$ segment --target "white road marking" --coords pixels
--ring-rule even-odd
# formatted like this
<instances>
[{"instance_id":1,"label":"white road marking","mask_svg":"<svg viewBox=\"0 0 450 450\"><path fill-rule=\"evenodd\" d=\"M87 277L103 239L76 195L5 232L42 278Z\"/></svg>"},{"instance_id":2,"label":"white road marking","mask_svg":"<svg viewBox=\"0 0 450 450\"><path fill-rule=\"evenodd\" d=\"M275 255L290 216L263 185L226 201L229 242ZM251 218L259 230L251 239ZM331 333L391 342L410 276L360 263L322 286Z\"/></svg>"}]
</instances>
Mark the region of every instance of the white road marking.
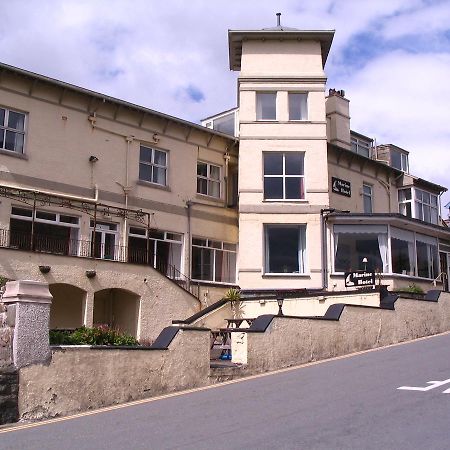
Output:
<instances>
[{"instance_id":1,"label":"white road marking","mask_svg":"<svg viewBox=\"0 0 450 450\"><path fill-rule=\"evenodd\" d=\"M444 385L450 383L450 379L446 379L448 380L438 381L429 381L426 383L431 385L424 387L403 386L396 388L399 390L421 391L425 392L436 388ZM442 393L450 393L450 389L447 389L447 390Z\"/></svg>"}]
</instances>

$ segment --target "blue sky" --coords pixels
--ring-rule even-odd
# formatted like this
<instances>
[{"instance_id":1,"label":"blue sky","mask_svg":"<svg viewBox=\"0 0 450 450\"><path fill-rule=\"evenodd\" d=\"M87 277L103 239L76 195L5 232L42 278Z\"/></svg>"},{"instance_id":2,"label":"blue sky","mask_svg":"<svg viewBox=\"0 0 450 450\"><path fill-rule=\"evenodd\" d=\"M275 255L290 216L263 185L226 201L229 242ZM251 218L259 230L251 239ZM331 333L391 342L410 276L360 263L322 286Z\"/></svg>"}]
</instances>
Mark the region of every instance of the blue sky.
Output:
<instances>
[{"instance_id":1,"label":"blue sky","mask_svg":"<svg viewBox=\"0 0 450 450\"><path fill-rule=\"evenodd\" d=\"M187 1L137 0L41 0L37 2L16 0L6 8L2 8L2 19L0 23L0 61L104 93L195 122L218 111L229 109L236 105L236 74L228 69L227 29L257 29L276 25L275 12L281 12L283 25L305 29L336 29L336 34L326 68L329 88L345 89L350 104L352 129L375 138L378 143L393 143L410 151L410 166L413 174L450 187L450 108L447 96L450 71L450 0L280 0L276 2L261 0L195 0ZM443 196L444 204L450 201L449 193Z\"/></svg>"}]
</instances>

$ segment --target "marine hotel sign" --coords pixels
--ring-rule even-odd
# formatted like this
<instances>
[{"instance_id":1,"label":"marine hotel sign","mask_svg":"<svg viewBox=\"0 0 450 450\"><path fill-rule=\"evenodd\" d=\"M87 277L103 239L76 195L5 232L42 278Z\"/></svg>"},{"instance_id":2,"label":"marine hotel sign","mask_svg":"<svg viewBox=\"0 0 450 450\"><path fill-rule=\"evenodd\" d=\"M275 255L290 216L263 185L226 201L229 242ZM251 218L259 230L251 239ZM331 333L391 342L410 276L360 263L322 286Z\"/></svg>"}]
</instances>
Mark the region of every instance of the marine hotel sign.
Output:
<instances>
[{"instance_id":1,"label":"marine hotel sign","mask_svg":"<svg viewBox=\"0 0 450 450\"><path fill-rule=\"evenodd\" d=\"M344 180L334 177L332 177L332 192L341 195L348 197L351 197L351 183L348 181Z\"/></svg>"}]
</instances>

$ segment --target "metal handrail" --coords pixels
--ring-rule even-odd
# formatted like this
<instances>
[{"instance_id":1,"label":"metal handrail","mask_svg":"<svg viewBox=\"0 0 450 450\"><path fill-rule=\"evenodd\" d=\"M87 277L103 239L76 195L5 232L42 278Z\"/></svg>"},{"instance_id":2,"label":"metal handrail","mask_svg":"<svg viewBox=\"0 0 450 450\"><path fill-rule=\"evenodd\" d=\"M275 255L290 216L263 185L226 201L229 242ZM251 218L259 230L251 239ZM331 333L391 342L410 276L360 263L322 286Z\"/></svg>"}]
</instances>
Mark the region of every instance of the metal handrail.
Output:
<instances>
[{"instance_id":1,"label":"metal handrail","mask_svg":"<svg viewBox=\"0 0 450 450\"><path fill-rule=\"evenodd\" d=\"M199 283L195 283L178 269L159 255L151 252L144 248L133 246L112 245L104 244L90 240L84 240L72 239L62 236L47 235L34 233L32 238L31 233L19 231L13 231L5 229L0 229L0 247L33 252L59 255L100 259L127 263L131 263L149 266L176 283L182 288L197 298L199 298Z\"/></svg>"}]
</instances>

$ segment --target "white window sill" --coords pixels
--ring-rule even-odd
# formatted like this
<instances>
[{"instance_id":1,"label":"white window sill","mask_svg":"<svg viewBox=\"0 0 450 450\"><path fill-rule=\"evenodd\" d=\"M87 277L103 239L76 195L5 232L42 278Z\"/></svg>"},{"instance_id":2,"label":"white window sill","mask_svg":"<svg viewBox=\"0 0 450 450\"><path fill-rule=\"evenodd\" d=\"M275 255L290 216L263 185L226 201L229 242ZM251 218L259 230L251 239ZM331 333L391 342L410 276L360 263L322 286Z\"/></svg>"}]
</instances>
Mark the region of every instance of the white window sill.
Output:
<instances>
[{"instance_id":1,"label":"white window sill","mask_svg":"<svg viewBox=\"0 0 450 450\"><path fill-rule=\"evenodd\" d=\"M264 199L263 202L266 203L308 203L310 202L306 199Z\"/></svg>"},{"instance_id":2,"label":"white window sill","mask_svg":"<svg viewBox=\"0 0 450 450\"><path fill-rule=\"evenodd\" d=\"M298 278L309 278L311 277L310 273L263 273L262 276L265 277L274 278L279 277Z\"/></svg>"}]
</instances>

